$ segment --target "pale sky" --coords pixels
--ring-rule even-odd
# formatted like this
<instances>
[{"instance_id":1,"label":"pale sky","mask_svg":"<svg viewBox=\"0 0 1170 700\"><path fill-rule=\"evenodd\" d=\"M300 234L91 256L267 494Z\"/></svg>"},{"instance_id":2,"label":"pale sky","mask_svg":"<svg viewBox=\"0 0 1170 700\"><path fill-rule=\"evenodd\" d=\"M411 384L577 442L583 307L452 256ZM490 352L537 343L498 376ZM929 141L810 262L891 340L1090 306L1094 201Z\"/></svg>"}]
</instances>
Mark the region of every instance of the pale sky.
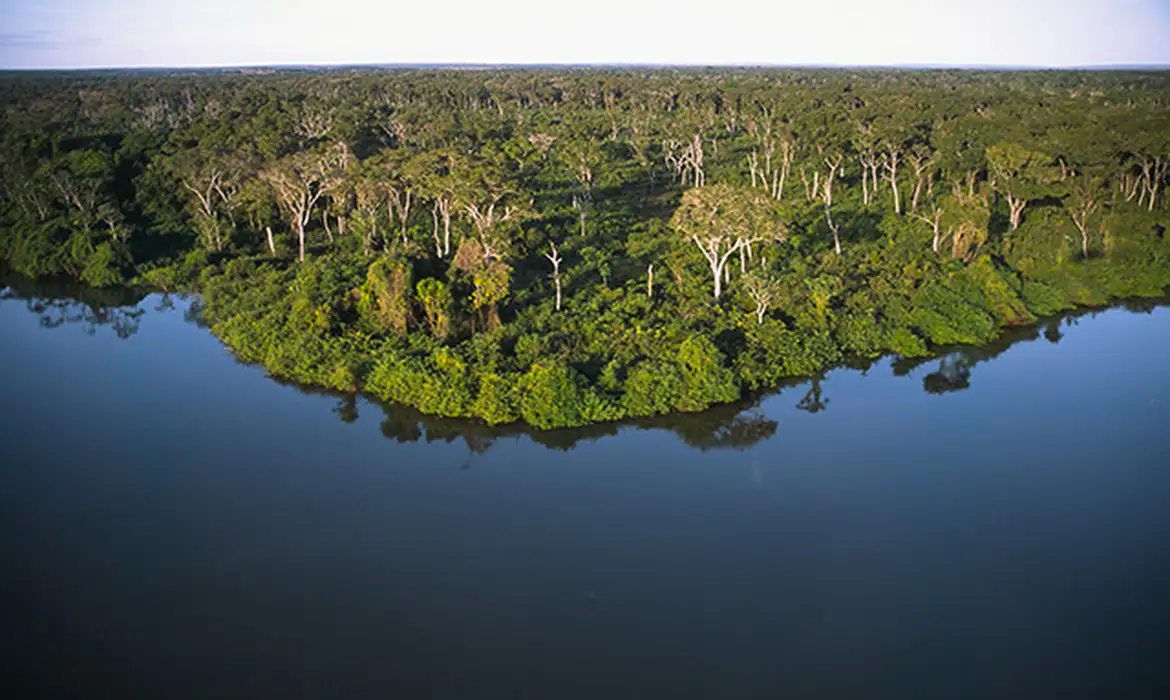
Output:
<instances>
[{"instance_id":1,"label":"pale sky","mask_svg":"<svg viewBox=\"0 0 1170 700\"><path fill-rule=\"evenodd\" d=\"M43 68L388 63L613 63L799 65L1007 65L1011 66L1170 65L1170 0L575 0L183 0L0 0L0 68Z\"/></svg>"}]
</instances>

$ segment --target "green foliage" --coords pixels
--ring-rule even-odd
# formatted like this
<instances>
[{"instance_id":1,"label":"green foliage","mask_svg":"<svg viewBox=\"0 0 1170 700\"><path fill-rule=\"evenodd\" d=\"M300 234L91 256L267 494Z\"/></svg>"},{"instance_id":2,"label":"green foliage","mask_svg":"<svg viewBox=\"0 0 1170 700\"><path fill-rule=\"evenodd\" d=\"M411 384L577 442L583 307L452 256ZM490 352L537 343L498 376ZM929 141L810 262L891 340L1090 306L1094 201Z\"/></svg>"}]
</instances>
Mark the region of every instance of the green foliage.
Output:
<instances>
[{"instance_id":1,"label":"green foliage","mask_svg":"<svg viewBox=\"0 0 1170 700\"><path fill-rule=\"evenodd\" d=\"M424 312L425 317L434 337L441 342L446 341L451 332L451 313L452 299L448 286L435 278L426 278L419 281L417 288L417 295Z\"/></svg>"},{"instance_id":2,"label":"green foliage","mask_svg":"<svg viewBox=\"0 0 1170 700\"><path fill-rule=\"evenodd\" d=\"M930 354L924 342L909 329L899 327L892 330L886 342L887 346L896 353L908 358L922 357Z\"/></svg>"},{"instance_id":3,"label":"green foliage","mask_svg":"<svg viewBox=\"0 0 1170 700\"><path fill-rule=\"evenodd\" d=\"M677 363L664 361L645 361L630 370L625 385L623 401L627 414L637 416L647 416L668 413L679 409L683 402L683 378Z\"/></svg>"},{"instance_id":4,"label":"green foliage","mask_svg":"<svg viewBox=\"0 0 1170 700\"><path fill-rule=\"evenodd\" d=\"M1028 280L1024 282L1022 293L1023 299L1031 311L1038 316L1046 316L1055 314L1072 306L1065 296L1055 287L1044 282Z\"/></svg>"},{"instance_id":5,"label":"green foliage","mask_svg":"<svg viewBox=\"0 0 1170 700\"><path fill-rule=\"evenodd\" d=\"M1170 80L1162 73L799 71L510 71L465 73L373 70L353 73L280 71L268 76L30 76L0 80L5 109L0 122L0 260L30 275L68 275L102 287L133 283L202 293L209 328L244 361L261 363L274 376L406 404L425 413L552 428L707 408L800 376L815 376L847 357L924 356L943 345L988 343L1006 328L1071 307L1163 293L1170 280L1166 106ZM859 157L887 158L899 156L897 212L886 171L862 193ZM561 254L562 309L557 312L545 252L551 239ZM826 159L845 158L825 208ZM839 228L841 253L828 235L827 214ZM781 194L779 166L786 151L792 158Z\"/></svg>"},{"instance_id":6,"label":"green foliage","mask_svg":"<svg viewBox=\"0 0 1170 700\"><path fill-rule=\"evenodd\" d=\"M492 372L486 372L480 375L477 395L472 407L473 414L492 425L511 423L517 421L520 417L516 404L515 390L514 385L505 378Z\"/></svg>"},{"instance_id":7,"label":"green foliage","mask_svg":"<svg viewBox=\"0 0 1170 700\"><path fill-rule=\"evenodd\" d=\"M380 257L369 266L365 283L360 290L359 310L375 329L382 331L391 331L405 337L410 316L411 297L411 269L409 261Z\"/></svg>"},{"instance_id":8,"label":"green foliage","mask_svg":"<svg viewBox=\"0 0 1170 700\"><path fill-rule=\"evenodd\" d=\"M520 380L519 412L521 416L528 424L541 429L579 426L588 422L584 414L582 394L584 381L580 375L566 366L549 362L539 362L531 367Z\"/></svg>"},{"instance_id":9,"label":"green foliage","mask_svg":"<svg viewBox=\"0 0 1170 700\"><path fill-rule=\"evenodd\" d=\"M677 361L681 382L681 397L676 404L677 409L683 411L695 411L704 409L714 404L730 402L740 397L740 389L733 373L725 367L723 356L708 336L694 335L683 341L677 350Z\"/></svg>"},{"instance_id":10,"label":"green foliage","mask_svg":"<svg viewBox=\"0 0 1170 700\"><path fill-rule=\"evenodd\" d=\"M96 287L106 287L122 284L125 280L121 271L124 258L112 242L105 242L98 245L90 255L85 260L80 277L86 283Z\"/></svg>"}]
</instances>

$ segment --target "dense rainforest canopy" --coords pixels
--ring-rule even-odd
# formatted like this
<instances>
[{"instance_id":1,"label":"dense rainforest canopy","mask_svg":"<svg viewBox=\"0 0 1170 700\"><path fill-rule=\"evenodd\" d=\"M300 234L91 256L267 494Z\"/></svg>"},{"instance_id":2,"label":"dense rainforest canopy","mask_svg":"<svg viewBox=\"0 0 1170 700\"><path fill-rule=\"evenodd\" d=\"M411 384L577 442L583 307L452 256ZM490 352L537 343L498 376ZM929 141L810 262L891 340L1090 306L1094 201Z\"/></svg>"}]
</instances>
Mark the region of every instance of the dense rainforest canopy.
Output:
<instances>
[{"instance_id":1,"label":"dense rainforest canopy","mask_svg":"<svg viewBox=\"0 0 1170 700\"><path fill-rule=\"evenodd\" d=\"M0 149L0 259L26 275L72 275L100 288L131 284L200 291L210 329L244 359L262 363L275 376L406 404L428 414L555 428L707 408L849 360L891 353L918 359L945 345L988 343L1008 328L1072 307L1164 293L1170 277L1165 196L1170 160L1170 74L1158 72L1042 72L754 70L345 70L318 71L83 73L11 73L0 76L3 129Z\"/></svg>"}]
</instances>

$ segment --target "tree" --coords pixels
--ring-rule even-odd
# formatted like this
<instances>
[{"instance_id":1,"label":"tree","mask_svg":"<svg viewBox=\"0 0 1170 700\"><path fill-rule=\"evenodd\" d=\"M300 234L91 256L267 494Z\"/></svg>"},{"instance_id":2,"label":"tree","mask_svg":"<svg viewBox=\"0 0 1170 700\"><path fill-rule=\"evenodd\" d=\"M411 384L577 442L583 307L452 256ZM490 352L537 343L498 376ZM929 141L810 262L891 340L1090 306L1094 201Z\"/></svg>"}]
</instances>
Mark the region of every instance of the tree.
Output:
<instances>
[{"instance_id":1,"label":"tree","mask_svg":"<svg viewBox=\"0 0 1170 700\"><path fill-rule=\"evenodd\" d=\"M473 270L473 280L475 287L473 295L473 304L484 316L485 327L490 330L500 325L497 303L507 298L510 289L511 275L511 267L499 260L486 260Z\"/></svg>"},{"instance_id":2,"label":"tree","mask_svg":"<svg viewBox=\"0 0 1170 700\"><path fill-rule=\"evenodd\" d=\"M1086 173L1076 177L1072 185L1069 196L1062 201L1065 210L1068 215L1081 234L1082 240L1082 258L1089 259L1089 219L1097 211L1100 206L1104 188L1101 177Z\"/></svg>"},{"instance_id":3,"label":"tree","mask_svg":"<svg viewBox=\"0 0 1170 700\"><path fill-rule=\"evenodd\" d=\"M592 209L594 183L605 157L595 138L590 138L574 140L571 134L559 140L563 146L559 149L560 159L576 180L576 185L572 200L572 207L578 214L580 234L583 238L586 234L586 221Z\"/></svg>"},{"instance_id":4,"label":"tree","mask_svg":"<svg viewBox=\"0 0 1170 700\"><path fill-rule=\"evenodd\" d=\"M507 251L507 240L500 235L499 224L517 219L519 215L518 211L510 205L499 206L504 194L488 194L483 203L473 202L465 203L465 211L475 228L484 259L488 260L501 259Z\"/></svg>"},{"instance_id":5,"label":"tree","mask_svg":"<svg viewBox=\"0 0 1170 700\"><path fill-rule=\"evenodd\" d=\"M464 159L459 152L453 149L439 149L418 154L412 161L412 169L416 174L422 195L431 201L432 206L433 236L439 258L451 255L451 227L452 217L458 206L459 186L458 179L466 175L467 166Z\"/></svg>"},{"instance_id":6,"label":"tree","mask_svg":"<svg viewBox=\"0 0 1170 700\"><path fill-rule=\"evenodd\" d=\"M434 337L441 342L446 341L450 334L451 327L450 309L452 301L449 287L439 280L432 278L425 278L419 281L416 289L418 298L422 306L424 314Z\"/></svg>"},{"instance_id":7,"label":"tree","mask_svg":"<svg viewBox=\"0 0 1170 700\"><path fill-rule=\"evenodd\" d=\"M481 163L464 177L461 187L462 194L459 199L463 202L464 211L473 226L485 260L501 260L507 252L510 242L502 229L502 224L520 220L529 213L517 203L518 196L506 183L504 173L487 163Z\"/></svg>"},{"instance_id":8,"label":"tree","mask_svg":"<svg viewBox=\"0 0 1170 700\"><path fill-rule=\"evenodd\" d=\"M714 297L717 301L721 297L726 262L737 252L750 250L750 246L757 242L787 240L787 228L780 217L777 203L765 193L750 189L721 184L692 188L683 194L681 204L672 217L671 224L674 229L694 243L709 265L714 281Z\"/></svg>"},{"instance_id":9,"label":"tree","mask_svg":"<svg viewBox=\"0 0 1170 700\"><path fill-rule=\"evenodd\" d=\"M1016 143L1003 142L987 149L986 155L993 186L1002 193L1009 207L1011 230L1017 230L1021 222L1022 214L1029 201L1051 193L1051 186L1060 181L1060 171L1053 166L1053 158L1045 153L1029 149Z\"/></svg>"},{"instance_id":10,"label":"tree","mask_svg":"<svg viewBox=\"0 0 1170 700\"><path fill-rule=\"evenodd\" d=\"M373 251L375 242L378 238L381 225L388 220L388 203L384 195L385 187L376 174L363 167L360 173L352 176L355 205L352 228L360 238L363 255L369 256Z\"/></svg>"},{"instance_id":11,"label":"tree","mask_svg":"<svg viewBox=\"0 0 1170 700\"><path fill-rule=\"evenodd\" d=\"M408 262L400 258L391 258L383 256L374 261L367 270L366 281L362 288L362 302L367 314L373 319L375 326L381 330L391 330L401 336L405 336L410 318L411 269Z\"/></svg>"},{"instance_id":12,"label":"tree","mask_svg":"<svg viewBox=\"0 0 1170 700\"><path fill-rule=\"evenodd\" d=\"M113 164L110 155L103 150L91 148L81 148L60 154L41 168L53 188L57 203L67 211L71 228L88 233L99 221L98 213L103 203L108 201Z\"/></svg>"},{"instance_id":13,"label":"tree","mask_svg":"<svg viewBox=\"0 0 1170 700\"><path fill-rule=\"evenodd\" d=\"M298 152L285 157L260 173L261 177L270 185L279 205L288 217L292 230L296 232L298 240L298 260L303 261L305 253L305 231L317 201L339 182L344 168L350 157L348 150L341 144L322 150Z\"/></svg>"},{"instance_id":14,"label":"tree","mask_svg":"<svg viewBox=\"0 0 1170 700\"><path fill-rule=\"evenodd\" d=\"M765 260L761 260L760 270L752 270L743 277L744 290L755 305L755 312L758 324L762 324L768 309L775 300L780 295L781 287L780 283L767 267Z\"/></svg>"},{"instance_id":15,"label":"tree","mask_svg":"<svg viewBox=\"0 0 1170 700\"><path fill-rule=\"evenodd\" d=\"M916 213L912 215L926 224L931 227L933 235L932 244L932 251L938 253L941 240L942 219L945 211L935 202L931 202L931 211L929 216Z\"/></svg>"},{"instance_id":16,"label":"tree","mask_svg":"<svg viewBox=\"0 0 1170 700\"><path fill-rule=\"evenodd\" d=\"M191 195L192 208L200 241L208 250L221 251L225 247L230 229L234 227L234 211L238 203L242 173L225 157L207 157L203 154L191 152L184 159L174 162L172 166L181 184Z\"/></svg>"},{"instance_id":17,"label":"tree","mask_svg":"<svg viewBox=\"0 0 1170 700\"><path fill-rule=\"evenodd\" d=\"M555 307L556 311L561 311L561 299L562 295L561 282L559 271L562 258L558 252L554 241L549 241L550 252L544 254L544 257L549 260L553 267L553 272L552 274L555 286Z\"/></svg>"},{"instance_id":18,"label":"tree","mask_svg":"<svg viewBox=\"0 0 1170 700\"><path fill-rule=\"evenodd\" d=\"M839 154L831 158L826 158L825 162L828 167L827 175L821 186L819 195L824 206L826 222L834 236L834 248L837 255L841 255L841 249L839 225L833 221L831 211L833 200L833 185L843 161L843 157Z\"/></svg>"},{"instance_id":19,"label":"tree","mask_svg":"<svg viewBox=\"0 0 1170 700\"><path fill-rule=\"evenodd\" d=\"M945 237L951 238L951 254L953 259L969 260L988 239L989 211L981 198L967 195L961 187L957 187L950 196L943 198L940 205L942 225Z\"/></svg>"},{"instance_id":20,"label":"tree","mask_svg":"<svg viewBox=\"0 0 1170 700\"><path fill-rule=\"evenodd\" d=\"M924 191L929 195L933 189L933 184L935 171L934 154L925 144L919 144L910 150L906 157L914 172L915 184L911 200L910 211L916 213Z\"/></svg>"},{"instance_id":21,"label":"tree","mask_svg":"<svg viewBox=\"0 0 1170 700\"><path fill-rule=\"evenodd\" d=\"M684 187L691 181L697 187L702 187L705 183L705 174L703 168L704 155L701 137L699 133L695 133L690 141L686 143L673 139L667 140L664 160Z\"/></svg>"}]
</instances>

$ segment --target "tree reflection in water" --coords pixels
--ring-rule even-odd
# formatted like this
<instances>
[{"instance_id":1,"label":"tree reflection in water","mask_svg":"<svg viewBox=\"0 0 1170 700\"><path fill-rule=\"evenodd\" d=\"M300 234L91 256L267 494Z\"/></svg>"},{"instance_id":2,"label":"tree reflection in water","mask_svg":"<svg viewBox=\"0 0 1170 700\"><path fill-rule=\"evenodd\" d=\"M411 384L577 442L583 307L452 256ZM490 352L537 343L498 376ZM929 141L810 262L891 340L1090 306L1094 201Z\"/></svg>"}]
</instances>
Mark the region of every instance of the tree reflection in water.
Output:
<instances>
[{"instance_id":1,"label":"tree reflection in water","mask_svg":"<svg viewBox=\"0 0 1170 700\"><path fill-rule=\"evenodd\" d=\"M703 451L715 449L745 449L772 437L776 432L778 423L764 415L757 401L715 407L704 412L682 414L548 431L536 430L520 423L500 426L491 426L479 421L426 415L408 406L367 402L384 412L380 427L382 435L399 443L462 441L468 450L469 458L487 451L500 439L527 437L533 442L550 449L569 450L581 443L613 435L624 429L669 431L678 436L686 445ZM278 383L293 387L302 393L333 396L338 400L331 410L342 422L353 423L358 420L361 401L357 394L339 394L276 379Z\"/></svg>"},{"instance_id":2,"label":"tree reflection in water","mask_svg":"<svg viewBox=\"0 0 1170 700\"><path fill-rule=\"evenodd\" d=\"M384 436L401 443L462 441L469 453L463 467L468 468L475 456L485 453L500 439L527 436L532 442L556 450L571 450L583 441L597 440L624 430L664 430L675 434L688 446L703 451L719 449L745 450L775 436L779 425L759 408L762 397L801 387L805 391L795 408L813 414L824 412L831 401L823 394L824 375L806 380L793 379L772 393L695 413L677 414L549 431L535 430L523 424L491 426L476 420L447 418L425 415L408 406L368 403L384 412L379 428ZM0 300L23 301L30 312L37 314L42 326L52 328L79 323L89 335L106 326L122 339L134 335L145 311L140 305L147 292L128 288L94 289L69 280L30 279L0 267ZM1006 329L997 340L985 346L941 348L932 358L896 358L890 363L895 376L905 376L926 365L937 362L937 368L922 378L923 390L934 395L963 391L971 386L973 371L978 364L994 359L1016 344L1043 338L1054 344L1063 340L1062 327L1075 325L1079 316L1098 313L1101 309L1077 311L1036 325ZM357 423L363 400L357 394L332 392L272 378L279 383L309 394L333 396L338 401L331 410L343 423ZM154 308L158 312L176 311L175 298L183 300L184 320L205 329L201 314L204 305L198 296L161 294ZM1129 302L1123 305L1128 311L1149 313L1166 303L1166 299ZM858 367L864 374L876 361Z\"/></svg>"},{"instance_id":3,"label":"tree reflection in water","mask_svg":"<svg viewBox=\"0 0 1170 700\"><path fill-rule=\"evenodd\" d=\"M961 353L953 353L940 358L938 371L927 374L923 379L923 388L927 393L940 394L969 388L970 384L971 365Z\"/></svg>"},{"instance_id":4,"label":"tree reflection in water","mask_svg":"<svg viewBox=\"0 0 1170 700\"><path fill-rule=\"evenodd\" d=\"M744 450L771 438L778 432L778 422L768 417L759 405L763 398L795 389L805 392L794 407L814 415L826 411L830 401L824 390L826 376L790 380L773 392L697 413L676 414L550 431L535 430L523 424L491 426L476 420L447 418L425 415L410 407L369 402L383 412L380 428L383 436L401 443L462 441L469 453L463 467L468 469L474 457L487 451L500 439L524 437L549 449L570 450L585 441L597 440L625 430L664 430L675 434L688 446L703 451L719 449ZM978 364L994 359L1016 344L1044 338L1054 344L1062 339L1062 327L1076 324L1078 317L1102 310L1081 310L1035 325L1006 329L996 341L981 347L962 346L939 349L938 355L922 358L894 358L891 363L894 376L907 376L919 368L937 362L937 367L922 378L923 391L932 394L944 394L965 390L971 386L973 371ZM306 393L331 395L338 399L332 411L344 423L357 422L362 401L357 394L341 394L276 380ZM1166 302L1155 301L1124 306L1131 311L1151 311ZM877 364L877 360L853 367L864 374Z\"/></svg>"},{"instance_id":5,"label":"tree reflection in water","mask_svg":"<svg viewBox=\"0 0 1170 700\"><path fill-rule=\"evenodd\" d=\"M100 327L109 327L120 338L126 339L138 331L141 318L146 311L137 306L146 297L147 291L122 287L108 288L91 288L72 280L49 278L29 278L0 266L0 301L24 301L28 310L38 316L40 325L45 328L56 328L66 325L79 324L87 334L94 335Z\"/></svg>"},{"instance_id":6,"label":"tree reflection in water","mask_svg":"<svg viewBox=\"0 0 1170 700\"><path fill-rule=\"evenodd\" d=\"M796 407L801 410L814 414L825 410L830 400L824 397L821 385L822 377L814 378L810 381L810 388Z\"/></svg>"}]
</instances>

